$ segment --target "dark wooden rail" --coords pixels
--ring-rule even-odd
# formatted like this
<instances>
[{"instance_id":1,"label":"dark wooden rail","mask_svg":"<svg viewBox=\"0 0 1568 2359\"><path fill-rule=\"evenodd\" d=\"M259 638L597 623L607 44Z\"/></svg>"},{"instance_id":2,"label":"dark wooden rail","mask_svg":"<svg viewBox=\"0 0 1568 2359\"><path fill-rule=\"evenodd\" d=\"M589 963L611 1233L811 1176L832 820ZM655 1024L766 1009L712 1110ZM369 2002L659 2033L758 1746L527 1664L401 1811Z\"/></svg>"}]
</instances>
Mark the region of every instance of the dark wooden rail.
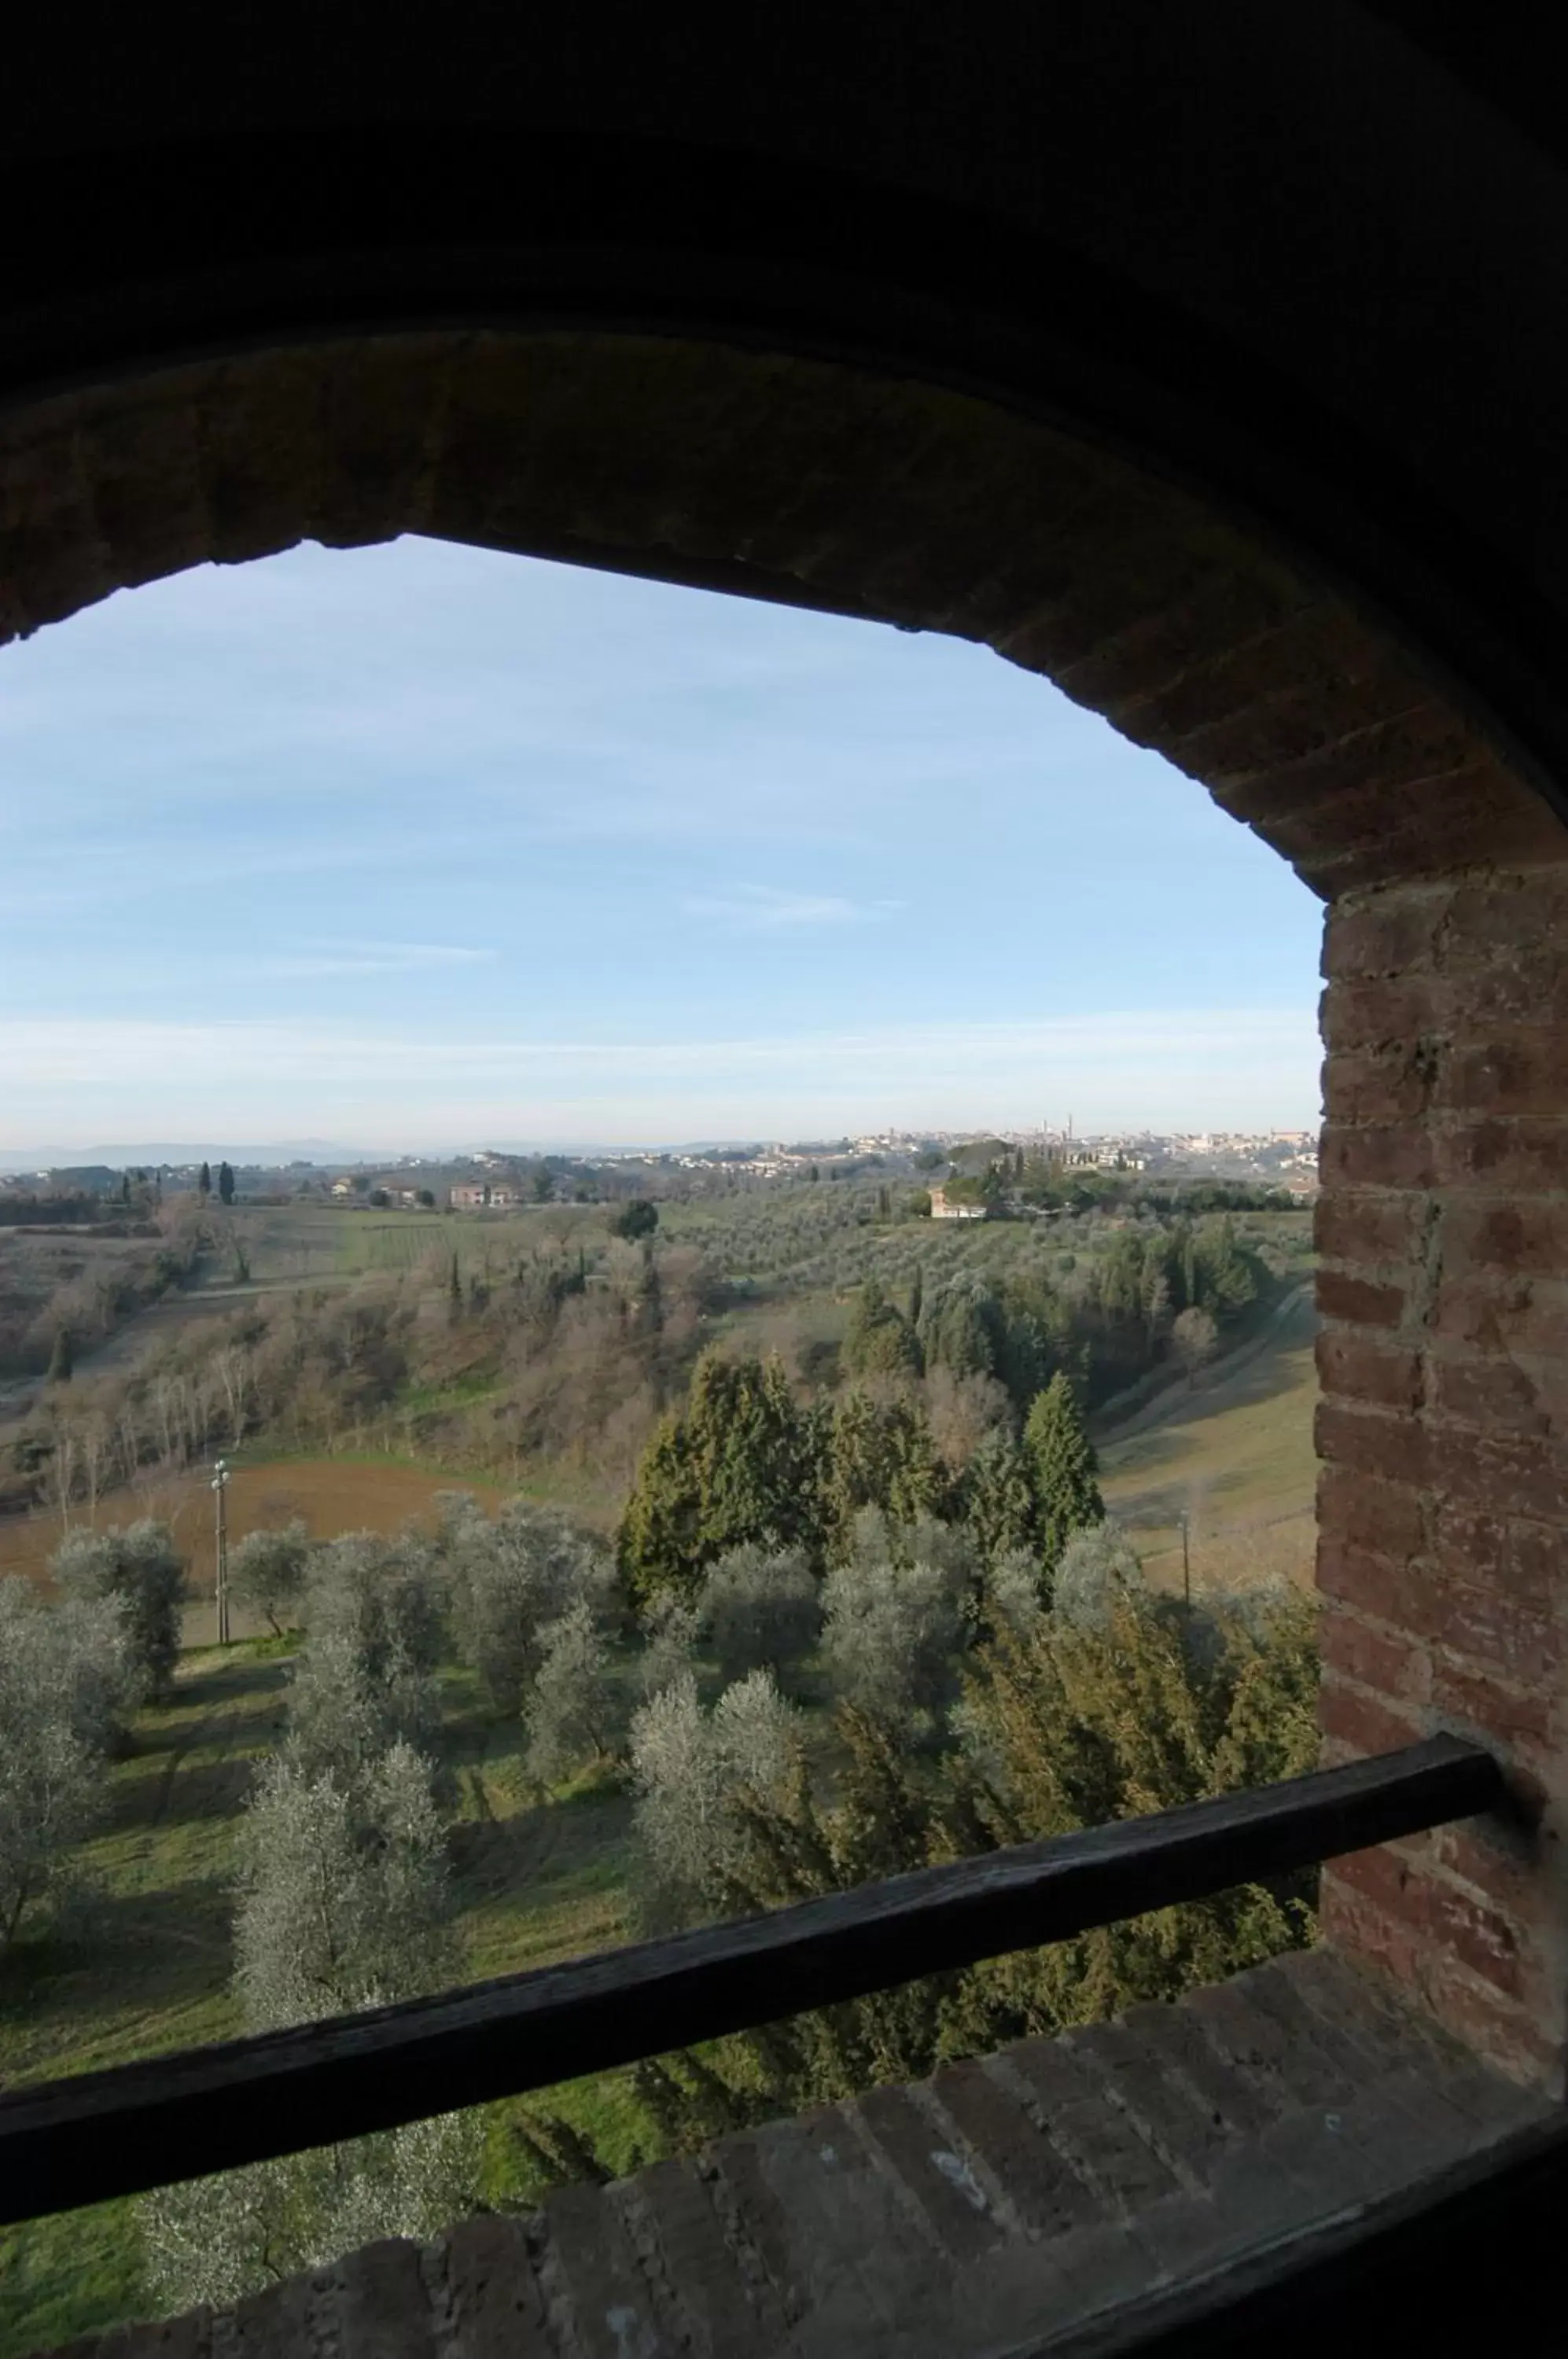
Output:
<instances>
[{"instance_id":1,"label":"dark wooden rail","mask_svg":"<svg viewBox=\"0 0 1568 2359\"><path fill-rule=\"evenodd\" d=\"M1293 1870L1502 1805L1505 1781L1489 1754L1456 1738L1438 1737L1399 1752L1272 1786L924 1870L755 1918L471 1986L453 1993L40 2085L0 2099L0 2222L33 2217L339 2140L572 2079L1005 1952L1059 1940L1108 1922Z\"/></svg>"}]
</instances>

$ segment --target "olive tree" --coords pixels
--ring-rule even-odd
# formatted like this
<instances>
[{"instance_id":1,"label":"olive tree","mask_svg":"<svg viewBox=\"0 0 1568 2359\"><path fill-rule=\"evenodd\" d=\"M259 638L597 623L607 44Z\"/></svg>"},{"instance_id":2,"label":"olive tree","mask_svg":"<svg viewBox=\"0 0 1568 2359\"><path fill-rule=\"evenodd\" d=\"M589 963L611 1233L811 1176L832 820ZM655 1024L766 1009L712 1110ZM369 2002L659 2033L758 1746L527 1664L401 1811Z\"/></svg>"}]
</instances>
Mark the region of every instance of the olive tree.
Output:
<instances>
[{"instance_id":1,"label":"olive tree","mask_svg":"<svg viewBox=\"0 0 1568 2359\"><path fill-rule=\"evenodd\" d=\"M780 1680L808 1654L816 1642L822 1616L819 1584L801 1551L772 1549L747 1542L725 1553L714 1563L703 1585L700 1611L726 1685L766 1666Z\"/></svg>"},{"instance_id":2,"label":"olive tree","mask_svg":"<svg viewBox=\"0 0 1568 2359\"><path fill-rule=\"evenodd\" d=\"M831 1569L823 1586L824 1621L822 1652L833 1687L842 1699L884 1719L905 1720L939 1703L950 1681L953 1663L963 1636L969 1560L955 1549L935 1549L900 1562L886 1528L858 1517L849 1561Z\"/></svg>"},{"instance_id":3,"label":"olive tree","mask_svg":"<svg viewBox=\"0 0 1568 2359\"><path fill-rule=\"evenodd\" d=\"M354 1643L376 1677L386 1659L397 1654L417 1671L432 1672L441 1658L445 1632L444 1600L437 1560L430 1547L410 1533L389 1538L368 1531L344 1535L312 1551L305 1596L304 1619L312 1639L333 1633Z\"/></svg>"},{"instance_id":4,"label":"olive tree","mask_svg":"<svg viewBox=\"0 0 1568 2359\"><path fill-rule=\"evenodd\" d=\"M275 1636L280 1636L304 1600L312 1547L304 1522L297 1518L282 1528L256 1530L245 1536L232 1550L229 1559L229 1585L234 1602L247 1612L264 1617Z\"/></svg>"},{"instance_id":5,"label":"olive tree","mask_svg":"<svg viewBox=\"0 0 1568 2359\"><path fill-rule=\"evenodd\" d=\"M579 1599L540 1634L540 1663L526 1709L528 1736L527 1767L530 1775L549 1784L588 1764L613 1756L619 1749L624 1724L604 1633L588 1601Z\"/></svg>"},{"instance_id":6,"label":"olive tree","mask_svg":"<svg viewBox=\"0 0 1568 2359\"><path fill-rule=\"evenodd\" d=\"M157 1698L168 1694L180 1646L186 1570L167 1525L145 1518L128 1527L68 1532L49 1563L52 1578L63 1597L82 1601L113 1597L122 1602L127 1645L150 1692Z\"/></svg>"},{"instance_id":7,"label":"olive tree","mask_svg":"<svg viewBox=\"0 0 1568 2359\"><path fill-rule=\"evenodd\" d=\"M1120 1607L1136 1607L1148 1594L1140 1560L1122 1526L1106 1517L1092 1527L1076 1532L1066 1542L1051 1580L1051 1608L1054 1617L1081 1630L1104 1632Z\"/></svg>"},{"instance_id":8,"label":"olive tree","mask_svg":"<svg viewBox=\"0 0 1568 2359\"><path fill-rule=\"evenodd\" d=\"M397 1743L351 1773L313 1772L284 1754L265 1765L242 1824L234 1940L237 1987L250 2027L267 2030L408 1996L446 1978L452 1903L442 1831L431 1794L429 1763L408 1745Z\"/></svg>"},{"instance_id":9,"label":"olive tree","mask_svg":"<svg viewBox=\"0 0 1568 2359\"><path fill-rule=\"evenodd\" d=\"M235 1931L236 1984L249 2027L263 2030L414 1995L452 1980L458 1961L450 1926L452 1898L427 1761L397 1744L353 1777L310 1774L286 1756L270 1763L261 1775L243 1827ZM352 2248L392 2234L424 2241L475 2202L483 2141L478 2114L445 2116L158 2192L140 2206L150 2286L165 2308L228 2304L276 2278L318 2268Z\"/></svg>"},{"instance_id":10,"label":"olive tree","mask_svg":"<svg viewBox=\"0 0 1568 2359\"><path fill-rule=\"evenodd\" d=\"M701 1633L702 1615L699 1608L672 1588L656 1592L641 1615L640 1629L646 1647L637 1670L644 1696L651 1699L692 1671L692 1658Z\"/></svg>"},{"instance_id":11,"label":"olive tree","mask_svg":"<svg viewBox=\"0 0 1568 2359\"><path fill-rule=\"evenodd\" d=\"M42 1602L27 1582L14 1577L0 1580L0 1953L4 1957L27 1924L48 1916L72 1890L72 1854L98 1820L104 1796L104 1758L119 1715L134 1700L137 1685L122 1602L114 1598L68 1600L52 1606Z\"/></svg>"},{"instance_id":12,"label":"olive tree","mask_svg":"<svg viewBox=\"0 0 1568 2359\"><path fill-rule=\"evenodd\" d=\"M558 1514L523 1500L507 1501L492 1522L471 1499L459 1495L445 1501L441 1549L451 1595L454 1637L461 1658L479 1674L497 1711L517 1712L541 1667L545 1629L581 1601L599 1618L607 1612L615 1577L611 1560Z\"/></svg>"},{"instance_id":13,"label":"olive tree","mask_svg":"<svg viewBox=\"0 0 1568 2359\"><path fill-rule=\"evenodd\" d=\"M779 1693L768 1671L758 1670L724 1690L710 1712L703 1711L693 1674L689 1669L648 1701L633 1717L629 1742L645 1909L656 1925L696 1922L721 1902L726 1875L735 1872L744 1854L745 1811L749 1801L780 1799L794 1774L800 1756L797 1713Z\"/></svg>"}]
</instances>

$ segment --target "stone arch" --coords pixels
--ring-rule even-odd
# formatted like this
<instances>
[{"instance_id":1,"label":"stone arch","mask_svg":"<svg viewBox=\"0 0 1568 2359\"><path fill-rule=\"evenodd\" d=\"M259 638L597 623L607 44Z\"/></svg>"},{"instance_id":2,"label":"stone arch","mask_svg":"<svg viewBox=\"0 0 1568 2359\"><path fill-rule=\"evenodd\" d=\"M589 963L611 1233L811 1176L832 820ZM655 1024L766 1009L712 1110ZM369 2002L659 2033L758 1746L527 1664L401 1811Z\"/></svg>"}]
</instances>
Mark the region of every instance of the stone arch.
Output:
<instances>
[{"instance_id":1,"label":"stone arch","mask_svg":"<svg viewBox=\"0 0 1568 2359\"><path fill-rule=\"evenodd\" d=\"M0 635L24 635L110 593L202 561L242 562L310 538L348 547L415 532L805 603L987 643L1168 758L1279 851L1330 905L1325 950L1320 1582L1325 1610L1323 1728L1331 1757L1389 1748L1439 1725L1476 1734L1506 1753L1532 1832L1494 1842L1452 1830L1345 1862L1327 1880L1326 1922L1339 1940L1416 1983L1437 2011L1517 2071L1559 2074L1564 2048L1563 1897L1552 1850L1564 1779L1561 1678L1568 1586L1555 1571L1568 1521L1563 1367L1568 1361L1568 1002L1553 946L1568 933L1568 832L1486 733L1388 633L1182 488L1029 417L954 389L735 343L577 331L375 333L190 363L20 406L0 426Z\"/></svg>"}]
</instances>

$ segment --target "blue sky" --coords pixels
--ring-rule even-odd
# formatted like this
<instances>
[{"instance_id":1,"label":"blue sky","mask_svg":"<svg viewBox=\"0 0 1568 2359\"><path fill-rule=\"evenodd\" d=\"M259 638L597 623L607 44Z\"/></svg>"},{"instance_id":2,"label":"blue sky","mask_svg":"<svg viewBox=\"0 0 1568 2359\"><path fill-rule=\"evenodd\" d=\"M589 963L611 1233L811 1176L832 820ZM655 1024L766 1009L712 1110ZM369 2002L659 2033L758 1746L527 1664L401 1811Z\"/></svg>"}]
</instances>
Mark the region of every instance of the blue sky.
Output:
<instances>
[{"instance_id":1,"label":"blue sky","mask_svg":"<svg viewBox=\"0 0 1568 2359\"><path fill-rule=\"evenodd\" d=\"M0 656L0 1151L181 1139L223 1150L309 1136L382 1149L812 1136L897 1125L1271 1126L1316 1121L1318 906L1281 863L1168 766L990 653L955 642L411 538L349 555L308 548L256 566L198 571L121 595Z\"/></svg>"}]
</instances>

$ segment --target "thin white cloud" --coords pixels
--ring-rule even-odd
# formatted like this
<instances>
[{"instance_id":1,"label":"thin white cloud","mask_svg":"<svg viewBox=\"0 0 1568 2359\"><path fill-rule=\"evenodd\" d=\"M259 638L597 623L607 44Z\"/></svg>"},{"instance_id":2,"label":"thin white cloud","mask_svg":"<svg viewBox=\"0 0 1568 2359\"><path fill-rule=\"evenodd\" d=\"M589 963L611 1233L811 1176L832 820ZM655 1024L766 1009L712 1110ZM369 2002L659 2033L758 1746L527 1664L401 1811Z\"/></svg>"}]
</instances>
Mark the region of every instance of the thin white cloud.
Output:
<instances>
[{"instance_id":1,"label":"thin white cloud","mask_svg":"<svg viewBox=\"0 0 1568 2359\"><path fill-rule=\"evenodd\" d=\"M494 950L469 946L416 943L348 942L278 956L256 963L256 973L274 978L303 979L438 972L485 962L495 958Z\"/></svg>"},{"instance_id":2,"label":"thin white cloud","mask_svg":"<svg viewBox=\"0 0 1568 2359\"><path fill-rule=\"evenodd\" d=\"M390 1029L345 1028L315 1019L184 1022L122 1018L21 1017L0 1031L0 1088L13 1091L62 1084L252 1075L325 1082L389 1074L409 1081L453 1075L520 1075L563 1068L621 1069L642 1077L725 1076L798 1067L842 1076L901 1068L914 1073L1011 1070L1045 1079L1062 1068L1161 1068L1171 1062L1316 1050L1315 1027L1308 1012L1290 1007L1108 1012L998 1022L943 1022L871 1026L858 1030L674 1039L583 1039L435 1037Z\"/></svg>"},{"instance_id":3,"label":"thin white cloud","mask_svg":"<svg viewBox=\"0 0 1568 2359\"><path fill-rule=\"evenodd\" d=\"M862 923L901 905L887 898L860 903L841 896L785 890L755 885L741 885L717 895L688 897L681 904L686 914L717 919L745 931Z\"/></svg>"}]
</instances>

